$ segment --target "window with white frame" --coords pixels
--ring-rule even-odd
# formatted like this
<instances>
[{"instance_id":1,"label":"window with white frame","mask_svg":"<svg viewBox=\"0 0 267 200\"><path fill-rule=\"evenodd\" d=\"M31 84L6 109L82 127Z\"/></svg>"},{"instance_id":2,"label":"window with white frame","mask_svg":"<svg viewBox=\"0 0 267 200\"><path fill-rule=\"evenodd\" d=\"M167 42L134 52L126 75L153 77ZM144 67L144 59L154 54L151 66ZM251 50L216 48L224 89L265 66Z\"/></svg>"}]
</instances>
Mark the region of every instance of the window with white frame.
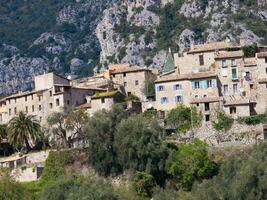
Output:
<instances>
[{"instance_id":1,"label":"window with white frame","mask_svg":"<svg viewBox=\"0 0 267 200\"><path fill-rule=\"evenodd\" d=\"M181 84L177 84L175 85L174 86L174 90L181 90L182 89L182 85Z\"/></svg>"},{"instance_id":2,"label":"window with white frame","mask_svg":"<svg viewBox=\"0 0 267 200\"><path fill-rule=\"evenodd\" d=\"M162 97L161 100L161 104L167 104L168 102L168 98L166 97Z\"/></svg>"},{"instance_id":3,"label":"window with white frame","mask_svg":"<svg viewBox=\"0 0 267 200\"><path fill-rule=\"evenodd\" d=\"M164 91L165 89L163 85L159 85L161 86L158 86L158 91Z\"/></svg>"},{"instance_id":4,"label":"window with white frame","mask_svg":"<svg viewBox=\"0 0 267 200\"><path fill-rule=\"evenodd\" d=\"M175 102L178 103L182 103L183 101L183 97L181 96L176 96L175 98Z\"/></svg>"}]
</instances>

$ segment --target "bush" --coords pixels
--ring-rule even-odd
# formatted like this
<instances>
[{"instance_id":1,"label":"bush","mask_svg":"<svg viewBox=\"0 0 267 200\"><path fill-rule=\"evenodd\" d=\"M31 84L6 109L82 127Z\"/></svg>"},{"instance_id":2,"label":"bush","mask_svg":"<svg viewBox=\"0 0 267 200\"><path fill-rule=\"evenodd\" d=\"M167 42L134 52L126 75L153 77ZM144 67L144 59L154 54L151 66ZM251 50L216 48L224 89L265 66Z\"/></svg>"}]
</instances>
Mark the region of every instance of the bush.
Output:
<instances>
[{"instance_id":1,"label":"bush","mask_svg":"<svg viewBox=\"0 0 267 200\"><path fill-rule=\"evenodd\" d=\"M231 156L223 163L221 167L218 175L212 179L204 181L200 184L194 186L192 192L194 199L203 200L216 199L243 200L247 200L256 199L260 200L267 199L267 179L266 177L267 171L266 167L267 163L267 143L264 142L254 146L251 153L245 152L236 154Z\"/></svg>"},{"instance_id":2,"label":"bush","mask_svg":"<svg viewBox=\"0 0 267 200\"><path fill-rule=\"evenodd\" d=\"M178 105L178 107L174 109L171 110L168 114L166 120L167 126L176 130L177 133L182 133L186 132L192 128L196 127L200 124L201 120L201 114L197 112L196 108L192 107L187 107L183 105Z\"/></svg>"},{"instance_id":3,"label":"bush","mask_svg":"<svg viewBox=\"0 0 267 200\"><path fill-rule=\"evenodd\" d=\"M223 111L219 111L217 114L217 120L212 122L213 128L218 131L225 131L225 132L231 129L232 126L234 121L233 118L230 117L226 115Z\"/></svg>"},{"instance_id":4,"label":"bush","mask_svg":"<svg viewBox=\"0 0 267 200\"><path fill-rule=\"evenodd\" d=\"M16 182L14 178L11 175L9 170L5 169L1 169L0 172L0 199L3 200L21 200L25 199L26 200L26 196L24 191L20 184Z\"/></svg>"},{"instance_id":5,"label":"bush","mask_svg":"<svg viewBox=\"0 0 267 200\"><path fill-rule=\"evenodd\" d=\"M57 179L65 176L66 175L65 170L65 166L74 162L74 159L71 153L67 151L50 151L49 155L45 163L45 165L43 173L41 178L41 182L46 184L48 182L57 180Z\"/></svg>"},{"instance_id":6,"label":"bush","mask_svg":"<svg viewBox=\"0 0 267 200\"><path fill-rule=\"evenodd\" d=\"M259 114L261 115L249 116L244 117L240 117L236 120L240 123L243 123L249 125L255 125L260 124L266 122L267 118L266 114Z\"/></svg>"},{"instance_id":7,"label":"bush","mask_svg":"<svg viewBox=\"0 0 267 200\"><path fill-rule=\"evenodd\" d=\"M194 140L192 144L183 144L179 146L177 150L172 151L168 161L168 172L174 180L178 183L178 188L180 184L184 190L190 190L195 180L196 181L200 181L203 179L211 178L212 176L216 175L218 169L217 165L210 160L208 156L208 145L200 140Z\"/></svg>"},{"instance_id":8,"label":"bush","mask_svg":"<svg viewBox=\"0 0 267 200\"><path fill-rule=\"evenodd\" d=\"M155 180L153 176L144 172L137 172L136 174L133 182L133 186L135 190L140 196L145 197L151 197L152 195L152 190L156 185L156 184Z\"/></svg>"}]
</instances>

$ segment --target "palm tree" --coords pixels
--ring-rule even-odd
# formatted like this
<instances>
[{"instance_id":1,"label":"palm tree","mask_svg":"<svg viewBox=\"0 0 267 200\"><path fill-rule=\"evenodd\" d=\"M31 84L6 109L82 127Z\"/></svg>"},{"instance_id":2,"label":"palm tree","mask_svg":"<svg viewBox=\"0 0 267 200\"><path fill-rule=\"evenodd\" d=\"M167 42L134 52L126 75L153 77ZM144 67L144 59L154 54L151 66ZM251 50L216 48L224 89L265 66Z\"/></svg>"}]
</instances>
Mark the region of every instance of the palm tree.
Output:
<instances>
[{"instance_id":1,"label":"palm tree","mask_svg":"<svg viewBox=\"0 0 267 200\"><path fill-rule=\"evenodd\" d=\"M41 127L39 123L36 119L34 115L28 115L24 112L21 111L17 116L10 120L8 127L8 139L11 144L18 148L22 148L25 144L28 152L32 149L31 148L30 142L35 142L38 138L41 132Z\"/></svg>"}]
</instances>

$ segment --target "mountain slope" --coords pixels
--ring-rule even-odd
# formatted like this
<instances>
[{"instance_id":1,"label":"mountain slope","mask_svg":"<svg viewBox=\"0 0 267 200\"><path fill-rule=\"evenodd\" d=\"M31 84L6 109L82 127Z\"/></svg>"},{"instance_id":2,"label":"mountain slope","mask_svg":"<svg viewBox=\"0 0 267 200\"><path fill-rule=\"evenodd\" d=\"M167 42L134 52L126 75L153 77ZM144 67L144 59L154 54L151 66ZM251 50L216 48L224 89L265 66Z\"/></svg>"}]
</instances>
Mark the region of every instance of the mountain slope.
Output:
<instances>
[{"instance_id":1,"label":"mountain slope","mask_svg":"<svg viewBox=\"0 0 267 200\"><path fill-rule=\"evenodd\" d=\"M32 78L35 74L39 74L53 70L65 75L80 76L86 76L93 73L93 68L97 69L110 63L128 62L132 64L145 65L153 67L163 67L169 47L174 51L180 51L193 44L228 39L234 42L243 41L247 44L255 43L267 44L267 6L265 0L29 0L25 1L17 0L3 0L0 5L0 75L0 94L14 93L19 90L25 90L33 87Z\"/></svg>"}]
</instances>

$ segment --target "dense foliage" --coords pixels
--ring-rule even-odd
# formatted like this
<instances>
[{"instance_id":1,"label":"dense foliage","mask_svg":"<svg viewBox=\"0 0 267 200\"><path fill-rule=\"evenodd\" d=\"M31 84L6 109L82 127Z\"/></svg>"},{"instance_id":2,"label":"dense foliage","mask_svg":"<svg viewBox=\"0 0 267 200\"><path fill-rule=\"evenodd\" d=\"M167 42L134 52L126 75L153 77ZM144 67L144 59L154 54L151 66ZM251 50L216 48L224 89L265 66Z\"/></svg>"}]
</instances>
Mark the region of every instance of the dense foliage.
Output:
<instances>
[{"instance_id":1,"label":"dense foliage","mask_svg":"<svg viewBox=\"0 0 267 200\"><path fill-rule=\"evenodd\" d=\"M266 114L261 114L257 115L244 117L240 117L236 120L240 123L244 123L248 125L255 125L266 122L267 118Z\"/></svg>"},{"instance_id":2,"label":"dense foliage","mask_svg":"<svg viewBox=\"0 0 267 200\"><path fill-rule=\"evenodd\" d=\"M168 170L169 174L171 174L174 179L179 179L178 183L181 184L182 188L186 190L190 190L194 182L195 181L199 181L203 179L211 178L213 176L217 174L217 168L216 164L211 161L208 156L208 146L203 142L199 140L195 140L192 144L184 144L179 146L177 150L174 150L170 156L168 163Z\"/></svg>"},{"instance_id":3,"label":"dense foliage","mask_svg":"<svg viewBox=\"0 0 267 200\"><path fill-rule=\"evenodd\" d=\"M191 129L196 127L200 124L201 120L201 114L197 112L196 108L194 107L187 107L183 105L178 105L177 108L171 110L168 114L166 120L167 126L168 126L173 129L176 129L176 132L179 133L183 133Z\"/></svg>"},{"instance_id":4,"label":"dense foliage","mask_svg":"<svg viewBox=\"0 0 267 200\"><path fill-rule=\"evenodd\" d=\"M229 130L232 126L234 122L234 119L229 116L227 116L225 112L221 111L217 112L217 118L216 120L212 122L213 128L217 130L218 131L223 131L225 132Z\"/></svg>"},{"instance_id":5,"label":"dense foliage","mask_svg":"<svg viewBox=\"0 0 267 200\"><path fill-rule=\"evenodd\" d=\"M26 113L22 111L18 113L18 115L11 119L8 125L8 141L18 149L21 150L25 145L27 149L27 151L31 150L32 146L31 143L35 143L37 141L41 134L41 127L39 122L34 115L29 115Z\"/></svg>"},{"instance_id":6,"label":"dense foliage","mask_svg":"<svg viewBox=\"0 0 267 200\"><path fill-rule=\"evenodd\" d=\"M212 179L204 181L203 183L194 187L193 192L195 199L202 200L224 199L233 200L249 200L253 199L258 200L262 200L267 199L267 176L266 178L267 170L266 166L267 162L267 142L254 146L252 153L241 153L230 157L224 162L220 168L220 171L218 175Z\"/></svg>"}]
</instances>

